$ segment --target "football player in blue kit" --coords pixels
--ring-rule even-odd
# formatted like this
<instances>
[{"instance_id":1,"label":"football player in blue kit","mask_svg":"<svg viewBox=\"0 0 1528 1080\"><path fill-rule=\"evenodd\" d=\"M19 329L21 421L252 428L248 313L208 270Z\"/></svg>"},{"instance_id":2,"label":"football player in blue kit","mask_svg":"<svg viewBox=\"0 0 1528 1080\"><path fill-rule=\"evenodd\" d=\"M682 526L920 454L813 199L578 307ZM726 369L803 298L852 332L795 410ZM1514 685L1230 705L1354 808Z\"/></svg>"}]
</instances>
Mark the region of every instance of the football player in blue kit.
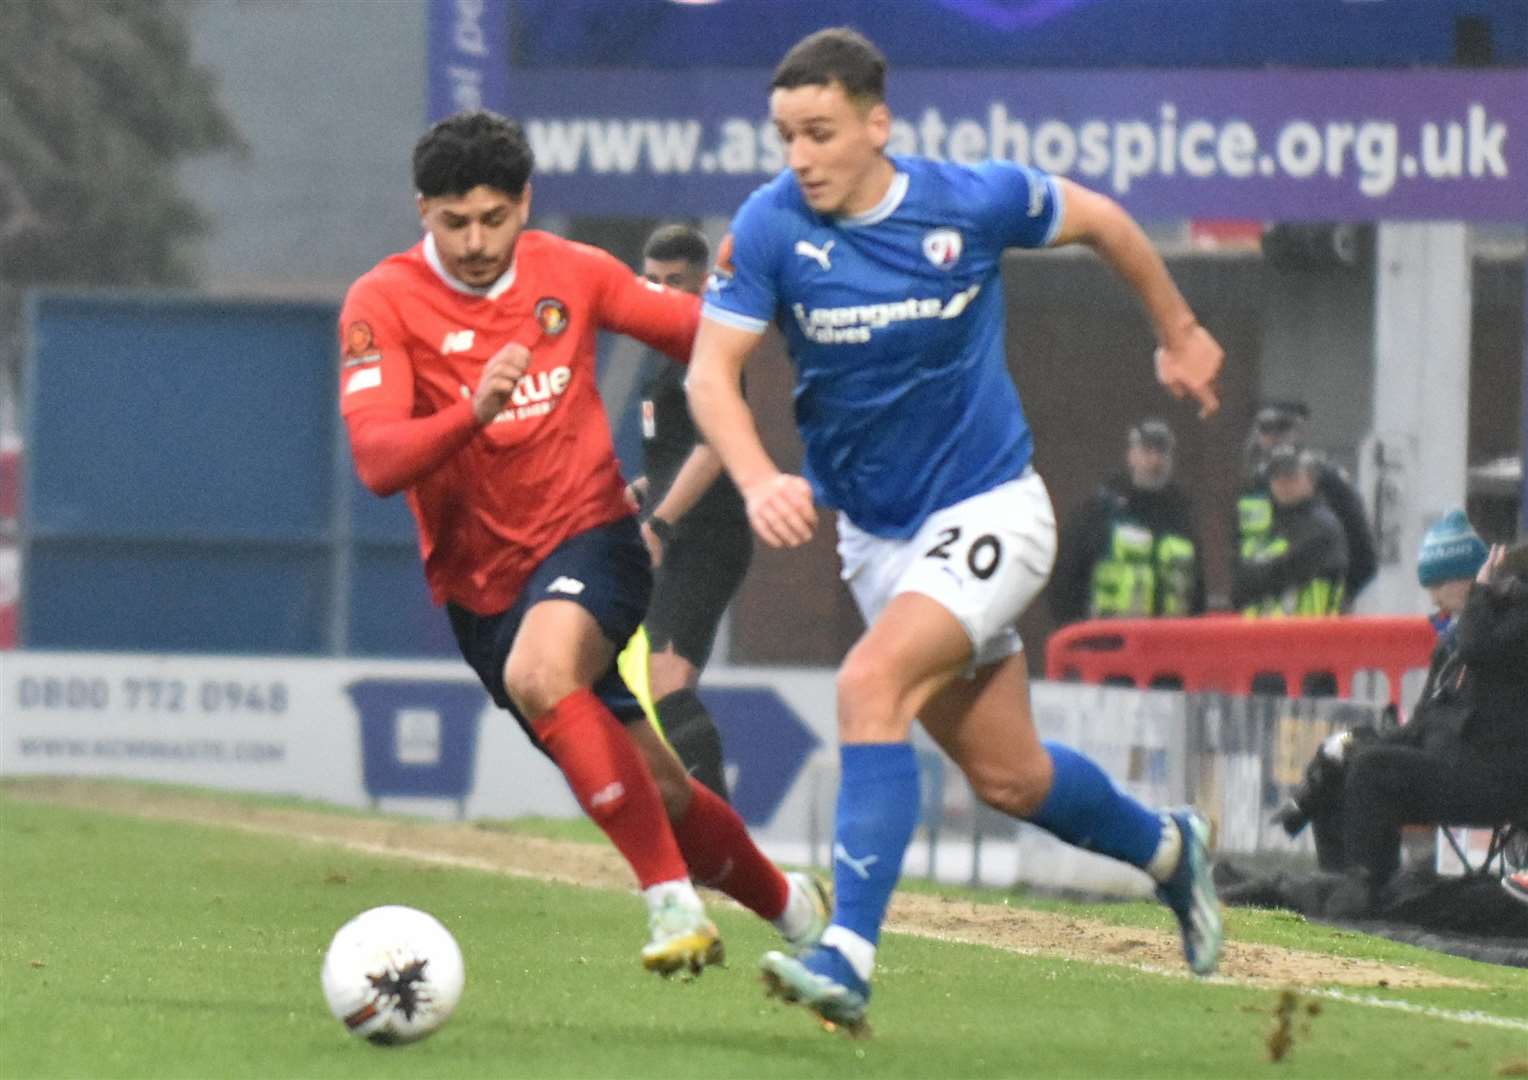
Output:
<instances>
[{"instance_id":1,"label":"football player in blue kit","mask_svg":"<svg viewBox=\"0 0 1528 1080\"><path fill-rule=\"evenodd\" d=\"M817 947L798 956L770 951L761 962L771 992L813 1010L826 1025L862 1033L880 928L919 814L919 778L909 732L915 717L963 771L979 798L1066 841L1144 869L1178 919L1188 966L1199 975L1214 970L1223 940L1219 906L1211 881L1207 825L1190 809L1159 814L1119 790L1097 764L1071 747L1039 739L1032 720L1025 662L1014 623L1047 581L1056 548L1056 521L1046 489L1031 463L1032 441L1003 353L1002 251L1081 242L1093 248L1138 294L1155 330L1157 378L1177 397L1193 396L1206 416L1219 407L1214 386L1223 351L1198 322L1142 230L1115 202L1064 179L1003 161L969 166L887 154L891 118L884 100L885 59L860 33L837 27L804 38L784 57L772 80L770 112L786 149L788 169L753 193L737 214L708 291L687 385L694 418L740 489L755 533L774 548L803 545L816 525L815 501L837 509L841 569L868 626L843 662L836 683L841 769L833 851L837 900L832 923ZM771 320L781 325L796 369L795 414L806 449L806 477L782 473L767 455L739 386L743 363Z\"/></svg>"}]
</instances>

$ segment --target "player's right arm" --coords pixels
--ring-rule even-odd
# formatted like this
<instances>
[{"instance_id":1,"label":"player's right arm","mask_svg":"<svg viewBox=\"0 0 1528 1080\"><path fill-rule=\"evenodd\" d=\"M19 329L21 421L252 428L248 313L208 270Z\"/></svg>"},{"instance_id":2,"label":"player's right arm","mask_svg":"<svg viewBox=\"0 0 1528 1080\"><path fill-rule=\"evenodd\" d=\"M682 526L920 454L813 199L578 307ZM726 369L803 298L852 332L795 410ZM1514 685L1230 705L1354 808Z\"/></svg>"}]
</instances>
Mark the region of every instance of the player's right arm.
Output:
<instances>
[{"instance_id":1,"label":"player's right arm","mask_svg":"<svg viewBox=\"0 0 1528 1080\"><path fill-rule=\"evenodd\" d=\"M340 400L358 476L369 491L385 497L412 486L439 468L500 411L529 362L529 349L515 342L505 345L486 363L473 396L425 416L414 416L414 374L395 309L364 280L351 290L341 315L341 371Z\"/></svg>"},{"instance_id":2,"label":"player's right arm","mask_svg":"<svg viewBox=\"0 0 1528 1080\"><path fill-rule=\"evenodd\" d=\"M811 487L801 476L784 473L774 463L764 446L742 388L743 365L762 338L777 299L770 279L766 235L768 216L757 195L746 204L734 223L734 231L721 244L687 373L686 388L691 413L705 441L715 451L743 497L750 524L761 539L773 547L795 547L808 542L817 522ZM735 241L741 229L744 240Z\"/></svg>"},{"instance_id":3,"label":"player's right arm","mask_svg":"<svg viewBox=\"0 0 1528 1080\"><path fill-rule=\"evenodd\" d=\"M741 391L743 365L763 335L705 317L701 321L686 383L690 409L699 430L719 458L743 496L749 520L757 535L772 547L795 547L808 542L817 521L810 485L802 477L782 472L770 457L761 440L751 409Z\"/></svg>"}]
</instances>

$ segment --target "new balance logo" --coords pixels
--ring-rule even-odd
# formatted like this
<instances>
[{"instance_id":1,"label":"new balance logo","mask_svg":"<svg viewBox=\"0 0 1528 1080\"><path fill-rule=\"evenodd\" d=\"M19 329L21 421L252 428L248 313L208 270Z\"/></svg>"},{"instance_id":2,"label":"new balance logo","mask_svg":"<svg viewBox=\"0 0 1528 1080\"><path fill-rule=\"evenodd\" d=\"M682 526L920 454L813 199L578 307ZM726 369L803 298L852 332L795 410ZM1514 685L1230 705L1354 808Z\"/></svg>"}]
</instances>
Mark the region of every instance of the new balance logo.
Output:
<instances>
[{"instance_id":1,"label":"new balance logo","mask_svg":"<svg viewBox=\"0 0 1528 1080\"><path fill-rule=\"evenodd\" d=\"M549 593L564 593L575 596L581 594L585 587L585 583L567 576L558 576L545 590Z\"/></svg>"},{"instance_id":2,"label":"new balance logo","mask_svg":"<svg viewBox=\"0 0 1528 1080\"><path fill-rule=\"evenodd\" d=\"M829 252L837 241L831 240L819 248L805 240L798 240L794 248L794 253L811 259L818 263L825 272L831 270Z\"/></svg>"},{"instance_id":3,"label":"new balance logo","mask_svg":"<svg viewBox=\"0 0 1528 1080\"><path fill-rule=\"evenodd\" d=\"M474 344L475 332L472 328L448 332L445 336L439 352L443 356L470 350Z\"/></svg>"},{"instance_id":4,"label":"new balance logo","mask_svg":"<svg viewBox=\"0 0 1528 1080\"><path fill-rule=\"evenodd\" d=\"M835 860L842 862L862 880L869 880L869 868L880 860L878 855L871 854L861 858L856 858L851 855L842 843L836 843L833 850Z\"/></svg>"},{"instance_id":5,"label":"new balance logo","mask_svg":"<svg viewBox=\"0 0 1528 1080\"><path fill-rule=\"evenodd\" d=\"M590 797L590 807L596 807L619 800L624 794L624 788L620 781L614 781Z\"/></svg>"}]
</instances>

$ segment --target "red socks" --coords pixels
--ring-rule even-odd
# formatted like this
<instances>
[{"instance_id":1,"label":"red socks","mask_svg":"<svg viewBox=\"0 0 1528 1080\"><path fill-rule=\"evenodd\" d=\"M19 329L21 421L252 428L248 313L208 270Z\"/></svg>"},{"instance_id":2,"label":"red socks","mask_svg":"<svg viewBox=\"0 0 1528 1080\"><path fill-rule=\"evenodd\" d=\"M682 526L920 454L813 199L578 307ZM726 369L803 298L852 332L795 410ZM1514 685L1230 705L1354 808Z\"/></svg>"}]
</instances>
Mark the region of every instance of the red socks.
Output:
<instances>
[{"instance_id":1,"label":"red socks","mask_svg":"<svg viewBox=\"0 0 1528 1080\"><path fill-rule=\"evenodd\" d=\"M673 831L695 882L721 891L766 920L773 920L784 912L789 896L789 885L784 875L755 845L738 813L727 802L691 776L692 801L684 818L673 826Z\"/></svg>"},{"instance_id":2,"label":"red socks","mask_svg":"<svg viewBox=\"0 0 1528 1080\"><path fill-rule=\"evenodd\" d=\"M640 888L688 877L686 861L668 824L659 790L634 743L608 708L588 688L572 692L532 725L561 770L584 811L604 831L635 872ZM693 809L687 820L695 818Z\"/></svg>"},{"instance_id":3,"label":"red socks","mask_svg":"<svg viewBox=\"0 0 1528 1080\"><path fill-rule=\"evenodd\" d=\"M692 877L697 883L718 889L769 921L783 914L790 894L787 879L753 843L739 815L728 803L691 777L692 802L682 821L669 828L659 790L636 747L618 721L589 689L571 693L532 726L559 766L585 813L600 826L632 867L642 889L661 882Z\"/></svg>"}]
</instances>

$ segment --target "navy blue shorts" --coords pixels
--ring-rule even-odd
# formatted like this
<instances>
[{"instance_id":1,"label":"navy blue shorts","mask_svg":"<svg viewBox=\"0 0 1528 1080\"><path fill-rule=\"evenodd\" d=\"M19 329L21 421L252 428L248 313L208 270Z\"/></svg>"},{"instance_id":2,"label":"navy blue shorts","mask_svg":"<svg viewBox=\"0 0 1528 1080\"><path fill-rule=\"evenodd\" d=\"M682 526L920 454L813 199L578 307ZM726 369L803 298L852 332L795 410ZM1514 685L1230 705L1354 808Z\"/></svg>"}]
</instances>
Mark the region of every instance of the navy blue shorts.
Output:
<instances>
[{"instance_id":1,"label":"navy blue shorts","mask_svg":"<svg viewBox=\"0 0 1528 1080\"><path fill-rule=\"evenodd\" d=\"M545 752L529 723L509 699L503 683L504 666L525 615L534 604L547 600L570 600L587 609L617 652L622 648L644 619L653 586L650 559L635 519L629 517L569 537L538 566L510 607L499 614L482 616L450 602L447 606L451 624L463 657L476 672L496 704L512 713L531 740ZM623 723L646 719L640 705L621 677L613 659L610 667L593 686L593 692Z\"/></svg>"}]
</instances>

